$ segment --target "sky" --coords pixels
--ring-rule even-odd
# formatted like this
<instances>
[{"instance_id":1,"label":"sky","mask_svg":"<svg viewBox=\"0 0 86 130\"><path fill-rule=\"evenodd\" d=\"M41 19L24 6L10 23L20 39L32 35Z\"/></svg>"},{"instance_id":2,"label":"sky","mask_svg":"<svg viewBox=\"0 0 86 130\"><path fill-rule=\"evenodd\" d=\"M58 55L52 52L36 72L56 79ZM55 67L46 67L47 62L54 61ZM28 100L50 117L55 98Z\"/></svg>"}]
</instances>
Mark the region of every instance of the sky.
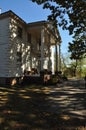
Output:
<instances>
[{"instance_id":1,"label":"sky","mask_svg":"<svg viewBox=\"0 0 86 130\"><path fill-rule=\"evenodd\" d=\"M44 20L47 20L47 17L50 13L50 11L46 9L46 10L43 9L41 5L37 5L36 3L31 2L31 0L0 0L0 3L1 13L3 13L9 10L11 10L15 13L26 22L28 23L33 22ZM62 41L61 46L61 53L63 54L67 54L68 52L68 42L71 42L72 41L72 37L70 36L69 35L68 31L63 31L60 27L59 30Z\"/></svg>"}]
</instances>

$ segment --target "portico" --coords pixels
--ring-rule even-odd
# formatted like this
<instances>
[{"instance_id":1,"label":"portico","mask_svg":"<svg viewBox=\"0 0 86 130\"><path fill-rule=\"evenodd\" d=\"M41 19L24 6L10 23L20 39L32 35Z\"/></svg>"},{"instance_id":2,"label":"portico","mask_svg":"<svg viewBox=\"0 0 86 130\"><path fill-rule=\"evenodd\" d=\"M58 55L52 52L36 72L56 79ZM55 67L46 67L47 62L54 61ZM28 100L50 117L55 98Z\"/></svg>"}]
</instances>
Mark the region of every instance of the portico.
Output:
<instances>
[{"instance_id":1,"label":"portico","mask_svg":"<svg viewBox=\"0 0 86 130\"><path fill-rule=\"evenodd\" d=\"M30 69L33 68L37 68L39 72L40 71L43 71L41 70L47 69L53 73L55 72L55 69L56 63L54 62L57 61L57 69L60 69L58 68L59 66L59 60L60 54L58 50L56 51L55 52L56 45L58 49L59 47L61 42L60 40L60 36L56 28L54 28L50 22L42 21L38 22L30 23L28 25L28 31L30 35L30 47L31 51L30 55L32 60L31 61L30 65ZM59 55L56 57L57 59L55 60L55 54Z\"/></svg>"}]
</instances>

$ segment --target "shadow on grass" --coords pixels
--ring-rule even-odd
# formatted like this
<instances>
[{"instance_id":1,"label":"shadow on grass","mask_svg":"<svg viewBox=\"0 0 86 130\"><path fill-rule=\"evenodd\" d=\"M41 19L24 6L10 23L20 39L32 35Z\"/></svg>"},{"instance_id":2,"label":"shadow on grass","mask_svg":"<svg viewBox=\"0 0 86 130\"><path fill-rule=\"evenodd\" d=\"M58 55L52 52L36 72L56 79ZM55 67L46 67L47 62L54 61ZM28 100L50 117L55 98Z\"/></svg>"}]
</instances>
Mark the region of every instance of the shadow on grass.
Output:
<instances>
[{"instance_id":1,"label":"shadow on grass","mask_svg":"<svg viewBox=\"0 0 86 130\"><path fill-rule=\"evenodd\" d=\"M67 83L65 87L64 84L61 88L60 85L56 86L40 86L32 85L25 87L20 86L11 88L9 87L0 87L0 130L76 130L76 128L85 130L86 129L85 125L86 121L86 102L85 91L78 88L73 87L73 86L70 81L67 87Z\"/></svg>"}]
</instances>

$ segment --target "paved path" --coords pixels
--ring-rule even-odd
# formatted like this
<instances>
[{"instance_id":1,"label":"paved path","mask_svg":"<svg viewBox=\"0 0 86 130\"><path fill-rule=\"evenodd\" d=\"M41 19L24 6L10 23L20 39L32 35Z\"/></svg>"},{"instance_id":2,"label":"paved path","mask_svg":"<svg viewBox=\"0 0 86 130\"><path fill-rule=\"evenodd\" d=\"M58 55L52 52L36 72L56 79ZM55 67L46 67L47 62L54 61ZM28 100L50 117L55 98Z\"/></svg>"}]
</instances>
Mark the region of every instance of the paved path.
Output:
<instances>
[{"instance_id":1,"label":"paved path","mask_svg":"<svg viewBox=\"0 0 86 130\"><path fill-rule=\"evenodd\" d=\"M26 87L19 86L19 87L8 88L4 87L0 87L0 130L86 130L86 91L84 83L84 80L80 80L76 79L78 80L70 80L66 81L61 84L58 84L54 86L40 86L42 85L36 86L34 85Z\"/></svg>"}]
</instances>

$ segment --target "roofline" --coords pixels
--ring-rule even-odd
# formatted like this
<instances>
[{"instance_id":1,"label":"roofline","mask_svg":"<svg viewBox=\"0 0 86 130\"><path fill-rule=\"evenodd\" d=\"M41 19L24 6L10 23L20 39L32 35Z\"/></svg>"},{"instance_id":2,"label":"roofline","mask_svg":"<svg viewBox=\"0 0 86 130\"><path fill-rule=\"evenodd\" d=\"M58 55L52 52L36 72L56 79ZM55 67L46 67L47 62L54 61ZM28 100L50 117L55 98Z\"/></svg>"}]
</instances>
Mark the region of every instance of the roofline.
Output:
<instances>
[{"instance_id":1,"label":"roofline","mask_svg":"<svg viewBox=\"0 0 86 130\"><path fill-rule=\"evenodd\" d=\"M11 16L9 17L16 16L17 20L21 21L22 23L27 24L25 21L16 14L11 10L9 10L5 12L0 14L0 19L6 17L8 17Z\"/></svg>"},{"instance_id":2,"label":"roofline","mask_svg":"<svg viewBox=\"0 0 86 130\"><path fill-rule=\"evenodd\" d=\"M40 21L32 22L27 24L24 20L17 15L11 10L10 10L8 11L7 11L3 13L0 14L0 19L2 19L6 17L14 17L12 18L16 19L23 24L27 26L31 26L29 27L34 26L43 26L44 25L45 26L50 23L51 23L53 22L42 20L44 21ZM58 28L57 31L58 35L59 33L59 39L61 43L61 41L60 35L58 30ZM53 33L52 31L52 34L56 37L54 38L58 39ZM49 31L49 28L48 29ZM51 31L51 30L50 29L50 31Z\"/></svg>"},{"instance_id":3,"label":"roofline","mask_svg":"<svg viewBox=\"0 0 86 130\"><path fill-rule=\"evenodd\" d=\"M61 39L60 34L57 27L57 30L58 38L56 36L53 32L53 31L48 28L50 27L47 27L47 23L48 24L53 22L47 21L36 21L38 22L34 22L28 23L28 26L32 27L30 26L34 27L32 26L43 26L44 25L49 31L50 32L51 32L53 36L54 36L56 40L59 40L60 43L59 44L61 43Z\"/></svg>"},{"instance_id":4,"label":"roofline","mask_svg":"<svg viewBox=\"0 0 86 130\"><path fill-rule=\"evenodd\" d=\"M16 20L22 21L22 23L29 25L42 25L50 22L48 21L44 21L46 20L39 21L28 23L27 23L20 17L11 10L9 10L0 14L0 19L6 17L11 16L9 17L14 16L15 16L19 19Z\"/></svg>"},{"instance_id":5,"label":"roofline","mask_svg":"<svg viewBox=\"0 0 86 130\"><path fill-rule=\"evenodd\" d=\"M45 21L39 21L33 22L26 24L29 26L39 26L44 25L49 23L50 22L43 20Z\"/></svg>"},{"instance_id":6,"label":"roofline","mask_svg":"<svg viewBox=\"0 0 86 130\"><path fill-rule=\"evenodd\" d=\"M48 21L44 21L46 20L39 21L28 23L27 23L20 17L11 10L9 10L0 14L0 19L6 17L11 16L9 17L16 16L17 20L22 21L22 23L32 26L30 25L41 25L51 23Z\"/></svg>"}]
</instances>

